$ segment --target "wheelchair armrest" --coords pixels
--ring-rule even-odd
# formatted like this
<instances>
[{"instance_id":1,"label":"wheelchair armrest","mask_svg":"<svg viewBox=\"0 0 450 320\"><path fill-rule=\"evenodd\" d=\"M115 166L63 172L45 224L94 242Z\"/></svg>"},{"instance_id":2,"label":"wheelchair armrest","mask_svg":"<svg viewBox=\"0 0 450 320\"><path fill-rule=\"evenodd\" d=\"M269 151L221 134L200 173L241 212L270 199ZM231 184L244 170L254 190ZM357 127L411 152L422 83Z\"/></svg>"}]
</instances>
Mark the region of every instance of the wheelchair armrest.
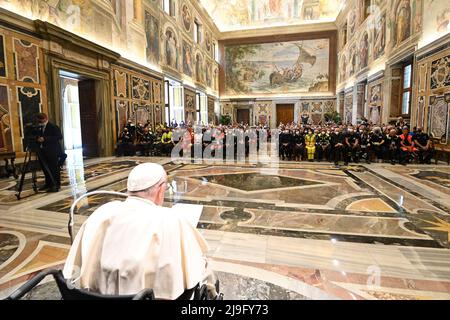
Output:
<instances>
[{"instance_id":1,"label":"wheelchair armrest","mask_svg":"<svg viewBox=\"0 0 450 320\"><path fill-rule=\"evenodd\" d=\"M154 291L151 289L144 289L135 295L132 300L155 300L155 298Z\"/></svg>"},{"instance_id":2,"label":"wheelchair armrest","mask_svg":"<svg viewBox=\"0 0 450 320\"><path fill-rule=\"evenodd\" d=\"M23 296L29 292L40 283L43 279L49 275L55 275L60 271L56 269L51 269L49 270L43 271L41 272L17 289L4 300L18 300L22 298Z\"/></svg>"}]
</instances>

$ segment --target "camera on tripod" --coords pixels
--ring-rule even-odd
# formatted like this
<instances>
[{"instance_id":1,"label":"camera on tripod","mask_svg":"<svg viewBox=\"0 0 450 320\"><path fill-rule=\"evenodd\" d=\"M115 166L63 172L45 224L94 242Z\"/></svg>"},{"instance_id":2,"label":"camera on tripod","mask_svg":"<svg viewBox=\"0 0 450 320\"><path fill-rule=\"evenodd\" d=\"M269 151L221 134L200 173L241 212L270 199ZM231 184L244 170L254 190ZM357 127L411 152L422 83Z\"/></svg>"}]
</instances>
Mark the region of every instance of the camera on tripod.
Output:
<instances>
[{"instance_id":1,"label":"camera on tripod","mask_svg":"<svg viewBox=\"0 0 450 320\"><path fill-rule=\"evenodd\" d=\"M38 138L42 136L42 126L34 124L28 124L24 129L24 145L26 150L33 152L37 152L41 149L42 145L39 141L38 143Z\"/></svg>"}]
</instances>

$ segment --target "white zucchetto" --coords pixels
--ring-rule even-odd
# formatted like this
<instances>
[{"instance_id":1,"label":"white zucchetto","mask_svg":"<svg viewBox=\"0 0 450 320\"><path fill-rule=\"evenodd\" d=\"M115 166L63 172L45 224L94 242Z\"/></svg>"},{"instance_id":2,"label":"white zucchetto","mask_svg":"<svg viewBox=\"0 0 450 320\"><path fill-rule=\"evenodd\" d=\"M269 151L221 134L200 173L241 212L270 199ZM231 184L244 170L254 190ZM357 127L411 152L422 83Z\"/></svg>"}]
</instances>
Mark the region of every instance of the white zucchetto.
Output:
<instances>
[{"instance_id":1,"label":"white zucchetto","mask_svg":"<svg viewBox=\"0 0 450 320\"><path fill-rule=\"evenodd\" d=\"M141 191L151 187L155 185L162 180L166 173L164 169L160 164L154 163L143 163L133 168L129 174L127 184L127 190L133 192Z\"/></svg>"}]
</instances>

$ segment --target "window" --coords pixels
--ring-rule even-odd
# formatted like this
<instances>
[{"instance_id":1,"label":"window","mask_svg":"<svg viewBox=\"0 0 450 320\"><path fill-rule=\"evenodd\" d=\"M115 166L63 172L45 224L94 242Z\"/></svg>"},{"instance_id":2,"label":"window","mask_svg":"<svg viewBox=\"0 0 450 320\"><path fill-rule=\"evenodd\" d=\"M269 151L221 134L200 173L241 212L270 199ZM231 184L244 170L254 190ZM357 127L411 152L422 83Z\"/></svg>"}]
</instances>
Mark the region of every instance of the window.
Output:
<instances>
[{"instance_id":1,"label":"window","mask_svg":"<svg viewBox=\"0 0 450 320\"><path fill-rule=\"evenodd\" d=\"M171 79L165 79L165 98L166 96L165 105L165 113L168 124L172 122L175 119L177 123L184 121L184 116L183 93L183 86L178 82Z\"/></svg>"},{"instance_id":2,"label":"window","mask_svg":"<svg viewBox=\"0 0 450 320\"><path fill-rule=\"evenodd\" d=\"M216 42L213 42L213 50L214 60L217 62L219 62L219 51L218 46Z\"/></svg>"},{"instance_id":3,"label":"window","mask_svg":"<svg viewBox=\"0 0 450 320\"><path fill-rule=\"evenodd\" d=\"M412 68L412 64L408 64L403 67L402 92L402 100L401 98L402 104L401 103L402 108L401 111L402 115L408 115L409 117L410 112L411 100L411 96Z\"/></svg>"},{"instance_id":4,"label":"window","mask_svg":"<svg viewBox=\"0 0 450 320\"><path fill-rule=\"evenodd\" d=\"M201 25L197 22L199 21L194 21L194 41L197 43L201 43Z\"/></svg>"},{"instance_id":5,"label":"window","mask_svg":"<svg viewBox=\"0 0 450 320\"><path fill-rule=\"evenodd\" d=\"M201 124L206 125L208 122L207 98L206 94L205 93L198 91L196 94L197 115L198 123Z\"/></svg>"},{"instance_id":6,"label":"window","mask_svg":"<svg viewBox=\"0 0 450 320\"><path fill-rule=\"evenodd\" d=\"M167 14L171 16L175 16L175 4L174 0L163 0L163 9Z\"/></svg>"}]
</instances>

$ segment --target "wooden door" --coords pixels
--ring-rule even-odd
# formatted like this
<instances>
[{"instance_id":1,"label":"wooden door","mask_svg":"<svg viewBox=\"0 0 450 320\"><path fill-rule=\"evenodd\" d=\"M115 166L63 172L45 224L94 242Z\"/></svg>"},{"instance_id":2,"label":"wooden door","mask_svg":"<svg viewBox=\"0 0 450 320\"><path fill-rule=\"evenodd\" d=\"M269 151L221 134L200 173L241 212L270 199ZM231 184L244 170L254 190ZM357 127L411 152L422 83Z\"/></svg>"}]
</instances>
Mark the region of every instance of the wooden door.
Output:
<instances>
[{"instance_id":1,"label":"wooden door","mask_svg":"<svg viewBox=\"0 0 450 320\"><path fill-rule=\"evenodd\" d=\"M282 121L283 125L294 121L294 104L277 104L277 121L276 125L278 126Z\"/></svg>"},{"instance_id":2,"label":"wooden door","mask_svg":"<svg viewBox=\"0 0 450 320\"><path fill-rule=\"evenodd\" d=\"M96 101L95 80L83 80L78 82L79 92L80 115L83 156L88 157L99 157L98 138L98 125Z\"/></svg>"},{"instance_id":3,"label":"wooden door","mask_svg":"<svg viewBox=\"0 0 450 320\"><path fill-rule=\"evenodd\" d=\"M237 122L240 123L246 124L250 124L249 122L250 118L250 114L249 109L237 109Z\"/></svg>"}]
</instances>

